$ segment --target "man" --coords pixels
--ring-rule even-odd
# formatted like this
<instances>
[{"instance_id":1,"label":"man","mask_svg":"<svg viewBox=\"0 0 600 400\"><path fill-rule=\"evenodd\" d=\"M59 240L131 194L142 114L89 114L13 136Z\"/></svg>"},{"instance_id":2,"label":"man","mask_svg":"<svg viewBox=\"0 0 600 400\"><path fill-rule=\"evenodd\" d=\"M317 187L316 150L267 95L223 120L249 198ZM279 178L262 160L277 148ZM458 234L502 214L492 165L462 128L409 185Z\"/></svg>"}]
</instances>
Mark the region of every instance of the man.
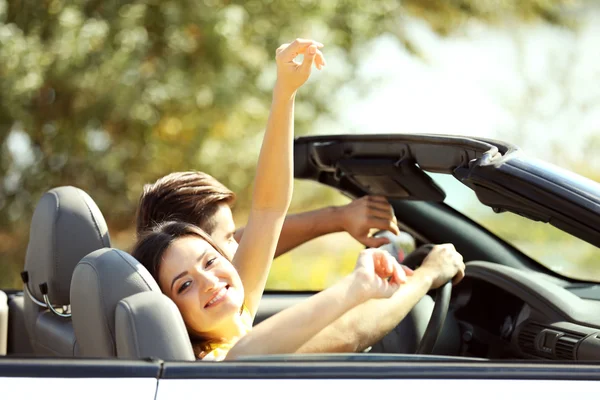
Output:
<instances>
[{"instance_id":1,"label":"man","mask_svg":"<svg viewBox=\"0 0 600 400\"><path fill-rule=\"evenodd\" d=\"M138 207L136 227L138 235L154 224L168 220L178 220L195 224L212 236L217 245L232 259L237 249L237 244L243 234L243 228L236 231L231 210L236 195L211 176L201 172L189 171L172 173L159 179L155 183L144 186ZM456 283L464 276L464 265L461 257L451 245L435 246L428 257L439 265L439 274L432 278L429 285L408 290L399 289L391 299L371 300L352 310L318 334L302 348L300 352L355 352L362 351L379 341L400 322L429 289L438 287L452 277ZM310 240L329 233L346 231L362 244L369 247L378 247L390 242L385 238L376 238L368 236L371 229L384 230L399 234L391 206L384 197L366 196L341 207L331 207L289 216L285 219L276 252L278 256Z\"/></svg>"}]
</instances>

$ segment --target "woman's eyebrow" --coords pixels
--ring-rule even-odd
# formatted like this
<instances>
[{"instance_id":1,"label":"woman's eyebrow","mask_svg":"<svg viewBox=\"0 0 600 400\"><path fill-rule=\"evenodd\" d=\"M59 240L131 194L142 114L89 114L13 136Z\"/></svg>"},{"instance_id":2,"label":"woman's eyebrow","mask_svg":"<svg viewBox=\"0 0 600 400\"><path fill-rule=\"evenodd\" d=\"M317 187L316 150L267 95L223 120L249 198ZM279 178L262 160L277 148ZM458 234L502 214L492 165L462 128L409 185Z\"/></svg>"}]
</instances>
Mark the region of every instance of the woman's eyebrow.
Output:
<instances>
[{"instance_id":1,"label":"woman's eyebrow","mask_svg":"<svg viewBox=\"0 0 600 400\"><path fill-rule=\"evenodd\" d=\"M176 281L187 274L188 274L188 271L186 270L176 276L172 281L170 289L171 291L173 290L173 286ZM197 259L197 262L200 262L207 252L207 250L204 250L199 256Z\"/></svg>"},{"instance_id":2,"label":"woman's eyebrow","mask_svg":"<svg viewBox=\"0 0 600 400\"><path fill-rule=\"evenodd\" d=\"M176 276L172 281L171 288L170 287L171 292L173 290L173 286L176 281L187 274L188 274L188 271L183 271L183 272Z\"/></svg>"}]
</instances>

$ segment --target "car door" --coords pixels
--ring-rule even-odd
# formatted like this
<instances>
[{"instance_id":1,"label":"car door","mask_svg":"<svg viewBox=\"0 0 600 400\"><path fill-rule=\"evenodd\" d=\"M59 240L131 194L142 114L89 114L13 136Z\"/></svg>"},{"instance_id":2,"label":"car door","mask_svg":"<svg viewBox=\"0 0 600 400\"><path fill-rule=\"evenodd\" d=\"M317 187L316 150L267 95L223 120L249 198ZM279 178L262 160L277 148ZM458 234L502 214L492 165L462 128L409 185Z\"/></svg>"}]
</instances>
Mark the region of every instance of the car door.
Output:
<instances>
[{"instance_id":1,"label":"car door","mask_svg":"<svg viewBox=\"0 0 600 400\"><path fill-rule=\"evenodd\" d=\"M31 358L25 359L8 357L0 359L0 398L5 399L15 398L26 399L64 400L94 398L110 400L125 399L153 400L156 394L157 380L160 373L160 363L156 361L94 360L70 359L35 359Z\"/></svg>"},{"instance_id":2,"label":"car door","mask_svg":"<svg viewBox=\"0 0 600 400\"><path fill-rule=\"evenodd\" d=\"M306 299L313 294L307 292L301 293L287 292L266 291L263 296L254 321L255 325L283 310Z\"/></svg>"},{"instance_id":3,"label":"car door","mask_svg":"<svg viewBox=\"0 0 600 400\"><path fill-rule=\"evenodd\" d=\"M488 399L525 398L542 398L546 400L573 398L595 398L600 391L600 365L568 365L552 364L471 362L456 360L437 361L429 360L402 361L400 356L396 362L391 355L380 357L385 361L378 361L378 356L366 355L351 355L346 357L324 356L295 357L284 356L279 360L258 359L236 362L165 363L158 386L156 400L161 400L184 397L192 393L205 398L219 398L228 399L258 396L265 400L272 399L341 398L362 399L377 396L394 398L408 395L420 399L441 399L458 395Z\"/></svg>"}]
</instances>

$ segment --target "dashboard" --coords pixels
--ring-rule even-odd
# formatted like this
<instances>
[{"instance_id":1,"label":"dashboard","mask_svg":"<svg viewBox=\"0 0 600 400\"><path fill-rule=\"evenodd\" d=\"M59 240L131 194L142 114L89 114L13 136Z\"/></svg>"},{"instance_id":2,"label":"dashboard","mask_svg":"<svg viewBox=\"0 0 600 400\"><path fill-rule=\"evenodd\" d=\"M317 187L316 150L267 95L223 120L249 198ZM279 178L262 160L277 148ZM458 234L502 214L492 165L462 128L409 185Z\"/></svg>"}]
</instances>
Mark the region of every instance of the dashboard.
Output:
<instances>
[{"instance_id":1,"label":"dashboard","mask_svg":"<svg viewBox=\"0 0 600 400\"><path fill-rule=\"evenodd\" d=\"M467 264L467 275L461 283L454 288L449 313L460 330L459 356L499 359L588 360L600 360L600 301L584 300L565 289L533 273L517 270L506 266L484 262L472 262Z\"/></svg>"}]
</instances>

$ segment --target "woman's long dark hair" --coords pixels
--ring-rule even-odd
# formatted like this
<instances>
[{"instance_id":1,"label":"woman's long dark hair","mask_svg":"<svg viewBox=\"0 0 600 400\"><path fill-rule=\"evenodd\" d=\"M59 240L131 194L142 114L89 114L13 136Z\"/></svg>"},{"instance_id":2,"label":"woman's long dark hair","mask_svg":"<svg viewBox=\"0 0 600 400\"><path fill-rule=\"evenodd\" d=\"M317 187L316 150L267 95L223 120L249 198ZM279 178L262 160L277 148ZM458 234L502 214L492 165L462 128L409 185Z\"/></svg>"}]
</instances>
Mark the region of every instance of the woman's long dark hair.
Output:
<instances>
[{"instance_id":1,"label":"woman's long dark hair","mask_svg":"<svg viewBox=\"0 0 600 400\"><path fill-rule=\"evenodd\" d=\"M214 248L222 256L231 261L207 233L200 228L192 224L176 221L168 221L154 226L141 235L131 251L132 256L138 260L150 273L158 283L161 262L165 252L171 245L176 240L184 237L193 236L197 237L205 241ZM196 356L202 358L211 348L216 342L202 337L191 331L188 326L188 331Z\"/></svg>"}]
</instances>

